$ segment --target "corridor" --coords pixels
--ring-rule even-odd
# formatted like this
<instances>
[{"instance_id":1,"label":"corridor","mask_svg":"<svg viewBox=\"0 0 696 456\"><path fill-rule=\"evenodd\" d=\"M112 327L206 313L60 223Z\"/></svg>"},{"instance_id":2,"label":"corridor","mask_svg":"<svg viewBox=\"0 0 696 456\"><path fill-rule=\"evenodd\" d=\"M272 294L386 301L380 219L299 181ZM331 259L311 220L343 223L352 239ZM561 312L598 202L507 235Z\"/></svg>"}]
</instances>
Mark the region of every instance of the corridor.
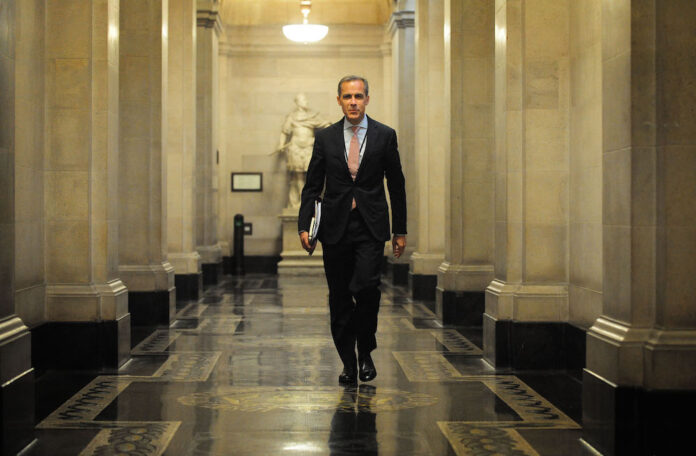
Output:
<instances>
[{"instance_id":1,"label":"corridor","mask_svg":"<svg viewBox=\"0 0 696 456\"><path fill-rule=\"evenodd\" d=\"M268 275L249 275L241 278L226 275L218 285L208 288L200 300L177 303L177 318L170 327L133 335L132 358L117 373L49 372L37 379L36 441L22 454L35 456L80 455L406 455L585 455L581 439L581 382L568 374L545 371L532 373L496 371L481 358L481 328L442 328L432 311L432 302L410 300L406 289L384 283L378 333L378 348L373 354L378 371L376 380L353 387L341 387L336 380L341 367L330 337L324 278L291 278Z\"/></svg>"}]
</instances>

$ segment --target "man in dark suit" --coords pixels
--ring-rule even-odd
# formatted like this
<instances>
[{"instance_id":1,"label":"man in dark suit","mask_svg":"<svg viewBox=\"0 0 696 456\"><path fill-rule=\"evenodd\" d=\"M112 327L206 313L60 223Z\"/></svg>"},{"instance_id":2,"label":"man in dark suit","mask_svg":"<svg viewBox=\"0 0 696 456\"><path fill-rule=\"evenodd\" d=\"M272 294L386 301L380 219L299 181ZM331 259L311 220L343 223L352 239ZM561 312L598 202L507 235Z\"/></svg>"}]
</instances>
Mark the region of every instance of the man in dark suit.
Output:
<instances>
[{"instance_id":1,"label":"man in dark suit","mask_svg":"<svg viewBox=\"0 0 696 456\"><path fill-rule=\"evenodd\" d=\"M365 109L369 102L369 85L363 77L347 76L339 82L337 100L343 111L344 118L316 134L313 150L302 194L298 222L298 228L303 249L311 253L315 247L309 241L308 232L314 209L314 202L325 188L318 239L322 242L324 266L329 289L329 301L332 337L344 366L338 382L349 384L357 382L358 374L361 381L373 380L377 373L370 354L376 347L377 316L381 294L379 287L384 244L390 237L389 213L384 188L384 178L386 177L392 210L393 252L397 258L403 254L406 244L406 205L405 184L398 151L396 134L393 129L366 116Z\"/></svg>"}]
</instances>

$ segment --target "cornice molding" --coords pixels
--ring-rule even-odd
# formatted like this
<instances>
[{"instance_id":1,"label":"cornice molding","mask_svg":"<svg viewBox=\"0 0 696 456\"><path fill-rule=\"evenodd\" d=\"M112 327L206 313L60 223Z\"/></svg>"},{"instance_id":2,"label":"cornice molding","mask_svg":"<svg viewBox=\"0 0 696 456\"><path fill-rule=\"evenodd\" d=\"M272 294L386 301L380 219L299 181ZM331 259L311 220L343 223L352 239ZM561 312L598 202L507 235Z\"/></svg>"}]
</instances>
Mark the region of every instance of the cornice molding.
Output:
<instances>
[{"instance_id":1,"label":"cornice molding","mask_svg":"<svg viewBox=\"0 0 696 456\"><path fill-rule=\"evenodd\" d=\"M209 3L202 8L203 5L199 2L197 13L197 27L206 28L213 28L218 35L222 35L224 28L221 16L219 13L217 2Z\"/></svg>"},{"instance_id":2,"label":"cornice molding","mask_svg":"<svg viewBox=\"0 0 696 456\"><path fill-rule=\"evenodd\" d=\"M298 46L294 43L282 44L257 45L253 44L233 44L225 42L221 42L219 48L219 54L227 56L256 56L261 55L271 57L294 57L317 56L329 56L340 57L344 56L357 57L373 57L378 58L384 56L385 52L382 45L358 45L336 44L314 44L311 46Z\"/></svg>"},{"instance_id":3,"label":"cornice molding","mask_svg":"<svg viewBox=\"0 0 696 456\"><path fill-rule=\"evenodd\" d=\"M415 11L397 11L392 14L387 25L387 29L388 33L393 35L397 29L411 28L415 28Z\"/></svg>"}]
</instances>

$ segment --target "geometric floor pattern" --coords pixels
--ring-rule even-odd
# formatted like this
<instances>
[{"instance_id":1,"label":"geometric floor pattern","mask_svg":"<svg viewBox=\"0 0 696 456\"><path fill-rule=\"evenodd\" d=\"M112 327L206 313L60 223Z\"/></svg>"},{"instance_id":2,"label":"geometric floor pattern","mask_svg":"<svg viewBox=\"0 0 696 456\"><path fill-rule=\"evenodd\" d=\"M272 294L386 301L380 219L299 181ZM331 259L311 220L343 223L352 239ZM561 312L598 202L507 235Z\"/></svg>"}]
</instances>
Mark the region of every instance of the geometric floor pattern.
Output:
<instances>
[{"instance_id":1,"label":"geometric floor pattern","mask_svg":"<svg viewBox=\"0 0 696 456\"><path fill-rule=\"evenodd\" d=\"M286 279L270 275L250 275L243 277L225 277L222 283L209 289L198 302L180 303L175 323L167 328L158 328L132 348L132 359L116 374L95 376L39 421L36 428L37 443L25 453L32 455L250 455L503 455L588 455L580 441L579 384L564 373L531 374L497 371L482 359L479 328L442 328L427 302L413 302L403 288L384 285L377 336L378 348L373 355L379 374L374 381L347 388L336 383L341 367L330 337L326 299L327 291L323 277Z\"/></svg>"}]
</instances>

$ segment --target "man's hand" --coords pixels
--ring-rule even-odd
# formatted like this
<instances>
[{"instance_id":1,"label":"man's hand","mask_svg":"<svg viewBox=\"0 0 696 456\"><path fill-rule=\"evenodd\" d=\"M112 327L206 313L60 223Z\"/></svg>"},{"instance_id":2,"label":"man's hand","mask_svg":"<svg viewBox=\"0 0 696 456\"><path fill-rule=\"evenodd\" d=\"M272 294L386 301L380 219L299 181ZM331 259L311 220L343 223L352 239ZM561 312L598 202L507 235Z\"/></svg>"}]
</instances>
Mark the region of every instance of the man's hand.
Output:
<instances>
[{"instance_id":1,"label":"man's hand","mask_svg":"<svg viewBox=\"0 0 696 456\"><path fill-rule=\"evenodd\" d=\"M400 236L394 235L392 240L393 252L394 257L398 258L404 253L406 245L406 236Z\"/></svg>"},{"instance_id":2,"label":"man's hand","mask_svg":"<svg viewBox=\"0 0 696 456\"><path fill-rule=\"evenodd\" d=\"M305 231L304 231L299 234L301 243L304 250L306 251L311 255L315 249L316 245L316 243L313 245L310 244L309 239L309 233Z\"/></svg>"}]
</instances>

